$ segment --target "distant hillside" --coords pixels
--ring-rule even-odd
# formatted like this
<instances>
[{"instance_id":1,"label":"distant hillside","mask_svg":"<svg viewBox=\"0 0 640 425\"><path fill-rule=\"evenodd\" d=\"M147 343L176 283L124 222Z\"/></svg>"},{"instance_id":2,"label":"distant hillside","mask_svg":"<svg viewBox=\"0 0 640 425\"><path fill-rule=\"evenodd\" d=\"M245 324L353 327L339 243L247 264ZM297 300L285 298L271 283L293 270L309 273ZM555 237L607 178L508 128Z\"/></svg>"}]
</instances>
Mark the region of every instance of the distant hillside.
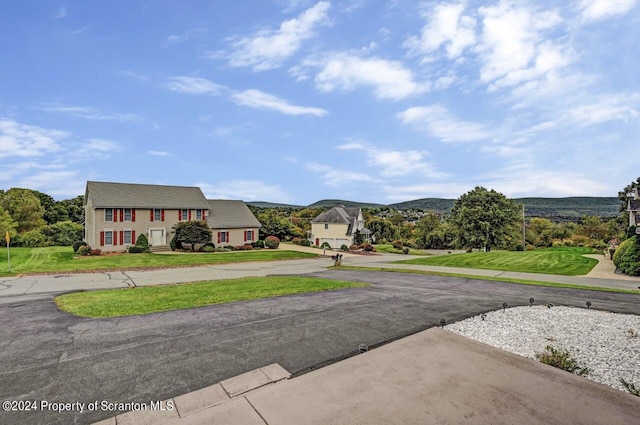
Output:
<instances>
[{"instance_id":1,"label":"distant hillside","mask_svg":"<svg viewBox=\"0 0 640 425\"><path fill-rule=\"evenodd\" d=\"M246 202L248 205L261 208L281 208L298 209L302 209L306 207L302 206L286 204L269 202L261 201L255 201L253 202Z\"/></svg>"},{"instance_id":2,"label":"distant hillside","mask_svg":"<svg viewBox=\"0 0 640 425\"><path fill-rule=\"evenodd\" d=\"M421 199L392 204L388 207L399 210L418 209L427 211L427 210L431 211L444 212L449 210L453 207L455 199L429 198Z\"/></svg>"},{"instance_id":3,"label":"distant hillside","mask_svg":"<svg viewBox=\"0 0 640 425\"><path fill-rule=\"evenodd\" d=\"M308 208L332 208L339 205L342 205L346 207L375 208L387 207L386 205L360 202L343 200L334 200L330 199L328 200L321 200L309 205L308 204Z\"/></svg>"}]
</instances>

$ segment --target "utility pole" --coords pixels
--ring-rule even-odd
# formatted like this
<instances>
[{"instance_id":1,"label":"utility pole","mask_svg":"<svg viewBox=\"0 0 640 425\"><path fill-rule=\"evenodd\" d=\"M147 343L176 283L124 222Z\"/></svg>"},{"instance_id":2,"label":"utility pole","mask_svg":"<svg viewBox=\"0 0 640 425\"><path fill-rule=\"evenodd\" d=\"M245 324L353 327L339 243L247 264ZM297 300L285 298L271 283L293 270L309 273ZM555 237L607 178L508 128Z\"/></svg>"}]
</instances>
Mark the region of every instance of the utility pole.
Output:
<instances>
[{"instance_id":1,"label":"utility pole","mask_svg":"<svg viewBox=\"0 0 640 425\"><path fill-rule=\"evenodd\" d=\"M522 208L522 220L523 218L522 227L522 241L523 251L526 251L525 231L526 227L525 216L525 206L523 203Z\"/></svg>"}]
</instances>

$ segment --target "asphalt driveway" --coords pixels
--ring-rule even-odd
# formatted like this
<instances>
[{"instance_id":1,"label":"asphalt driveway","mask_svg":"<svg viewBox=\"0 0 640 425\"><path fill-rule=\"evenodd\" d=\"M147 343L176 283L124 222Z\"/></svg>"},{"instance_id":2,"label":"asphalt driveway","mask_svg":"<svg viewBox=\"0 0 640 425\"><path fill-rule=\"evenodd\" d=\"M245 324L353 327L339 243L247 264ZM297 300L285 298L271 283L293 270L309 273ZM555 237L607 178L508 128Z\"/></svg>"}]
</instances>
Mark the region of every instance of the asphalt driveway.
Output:
<instances>
[{"instance_id":1,"label":"asphalt driveway","mask_svg":"<svg viewBox=\"0 0 640 425\"><path fill-rule=\"evenodd\" d=\"M501 307L503 302L513 305L527 305L530 297L534 297L537 303L585 306L586 301L592 301L592 308L628 313L640 314L640 295L619 294L568 289L539 287L447 277L337 270L316 273L322 277L370 282L370 287L252 301L118 319L82 319L57 311L51 293L12 300L6 297L0 307L0 400L45 400L51 402L146 402L165 399L201 388L271 363L278 363L296 375L355 354L359 343L375 346L436 325L442 317L451 322ZM39 412L0 412L0 423L50 424L89 423L111 416L118 412L69 413Z\"/></svg>"}]
</instances>

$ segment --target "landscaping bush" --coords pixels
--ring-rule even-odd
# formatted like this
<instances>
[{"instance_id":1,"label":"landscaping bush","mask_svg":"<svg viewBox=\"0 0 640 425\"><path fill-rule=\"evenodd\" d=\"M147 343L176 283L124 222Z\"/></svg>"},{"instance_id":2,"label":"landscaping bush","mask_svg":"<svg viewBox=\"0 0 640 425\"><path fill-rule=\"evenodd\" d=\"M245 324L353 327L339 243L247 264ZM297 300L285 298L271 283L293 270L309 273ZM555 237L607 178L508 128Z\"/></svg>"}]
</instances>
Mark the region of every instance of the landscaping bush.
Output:
<instances>
[{"instance_id":1,"label":"landscaping bush","mask_svg":"<svg viewBox=\"0 0 640 425\"><path fill-rule=\"evenodd\" d=\"M402 250L403 246L403 244L401 240L394 240L392 244L393 248L395 248L397 250Z\"/></svg>"},{"instance_id":2,"label":"landscaping bush","mask_svg":"<svg viewBox=\"0 0 640 425\"><path fill-rule=\"evenodd\" d=\"M230 250L226 248L220 247L216 248L215 247L215 252L229 252Z\"/></svg>"},{"instance_id":3,"label":"landscaping bush","mask_svg":"<svg viewBox=\"0 0 640 425\"><path fill-rule=\"evenodd\" d=\"M626 239L634 237L636 234L636 226L629 226L627 229L626 234Z\"/></svg>"},{"instance_id":4,"label":"landscaping bush","mask_svg":"<svg viewBox=\"0 0 640 425\"><path fill-rule=\"evenodd\" d=\"M349 247L345 244L344 243L341 247L341 250L347 252L349 251Z\"/></svg>"},{"instance_id":5,"label":"landscaping bush","mask_svg":"<svg viewBox=\"0 0 640 425\"><path fill-rule=\"evenodd\" d=\"M623 251L618 257L618 263L617 267L624 273L630 276L640 276L640 239L637 235L631 238L626 240L620 245L618 249L622 248L625 243L627 243L627 245Z\"/></svg>"},{"instance_id":6,"label":"landscaping bush","mask_svg":"<svg viewBox=\"0 0 640 425\"><path fill-rule=\"evenodd\" d=\"M307 247L311 246L312 244L310 240L308 239L304 239L301 241L301 245Z\"/></svg>"},{"instance_id":7,"label":"landscaping bush","mask_svg":"<svg viewBox=\"0 0 640 425\"><path fill-rule=\"evenodd\" d=\"M15 240L14 244L17 246L28 247L34 248L35 247L44 247L49 245L46 236L42 233L40 229L33 229L19 234L14 238Z\"/></svg>"},{"instance_id":8,"label":"landscaping bush","mask_svg":"<svg viewBox=\"0 0 640 425\"><path fill-rule=\"evenodd\" d=\"M297 245L301 245L302 239L303 238L298 237L294 237L291 241L292 243Z\"/></svg>"},{"instance_id":9,"label":"landscaping bush","mask_svg":"<svg viewBox=\"0 0 640 425\"><path fill-rule=\"evenodd\" d=\"M171 240L170 243L170 249L173 251L177 250L182 248L181 243L176 237L175 235Z\"/></svg>"},{"instance_id":10,"label":"landscaping bush","mask_svg":"<svg viewBox=\"0 0 640 425\"><path fill-rule=\"evenodd\" d=\"M541 362L572 373L582 376L589 374L589 369L578 365L575 359L572 358L567 350L557 349L549 345L546 347L544 352L535 354L536 358Z\"/></svg>"},{"instance_id":11,"label":"landscaping bush","mask_svg":"<svg viewBox=\"0 0 640 425\"><path fill-rule=\"evenodd\" d=\"M362 248L361 247L359 244L353 244L348 248L352 251L356 251Z\"/></svg>"},{"instance_id":12,"label":"landscaping bush","mask_svg":"<svg viewBox=\"0 0 640 425\"><path fill-rule=\"evenodd\" d=\"M327 242L323 242L320 247L322 249L330 249L328 250L332 249L329 243Z\"/></svg>"},{"instance_id":13,"label":"landscaping bush","mask_svg":"<svg viewBox=\"0 0 640 425\"><path fill-rule=\"evenodd\" d=\"M83 256L87 256L91 254L91 252L92 248L88 245L85 244L85 245L80 246L77 251L77 254Z\"/></svg>"},{"instance_id":14,"label":"landscaping bush","mask_svg":"<svg viewBox=\"0 0 640 425\"><path fill-rule=\"evenodd\" d=\"M265 246L265 244L263 240L260 240L253 242L252 245L254 248L264 248Z\"/></svg>"},{"instance_id":15,"label":"landscaping bush","mask_svg":"<svg viewBox=\"0 0 640 425\"><path fill-rule=\"evenodd\" d=\"M135 244L138 248L139 247L143 248L143 250L148 250L149 248L149 244L148 239L145 234L140 234L137 239Z\"/></svg>"},{"instance_id":16,"label":"landscaping bush","mask_svg":"<svg viewBox=\"0 0 640 425\"><path fill-rule=\"evenodd\" d=\"M275 236L271 235L266 237L264 243L267 248L273 249L277 249L280 243L280 239Z\"/></svg>"},{"instance_id":17,"label":"landscaping bush","mask_svg":"<svg viewBox=\"0 0 640 425\"><path fill-rule=\"evenodd\" d=\"M200 247L199 251L202 252L214 252L215 247L214 243L210 242L208 242L206 243ZM211 248L211 250L205 250L209 248Z\"/></svg>"},{"instance_id":18,"label":"landscaping bush","mask_svg":"<svg viewBox=\"0 0 640 425\"><path fill-rule=\"evenodd\" d=\"M91 249L90 251L90 255L93 256L100 256L102 252L100 249Z\"/></svg>"},{"instance_id":19,"label":"landscaping bush","mask_svg":"<svg viewBox=\"0 0 640 425\"><path fill-rule=\"evenodd\" d=\"M375 251L374 247L370 244L368 243L364 243L362 246L363 250L367 252L371 252Z\"/></svg>"},{"instance_id":20,"label":"landscaping bush","mask_svg":"<svg viewBox=\"0 0 640 425\"><path fill-rule=\"evenodd\" d=\"M253 246L249 244L244 244L246 245L234 246L233 249L235 251L240 251L249 250L253 250Z\"/></svg>"},{"instance_id":21,"label":"landscaping bush","mask_svg":"<svg viewBox=\"0 0 640 425\"><path fill-rule=\"evenodd\" d=\"M88 244L84 241L77 241L73 243L73 249L74 253L77 253L79 248L82 246L86 246Z\"/></svg>"},{"instance_id":22,"label":"landscaping bush","mask_svg":"<svg viewBox=\"0 0 640 425\"><path fill-rule=\"evenodd\" d=\"M135 245L131 245L133 246L129 246L128 251L129 253L133 254L137 253L141 253L145 252L145 248Z\"/></svg>"},{"instance_id":23,"label":"landscaping bush","mask_svg":"<svg viewBox=\"0 0 640 425\"><path fill-rule=\"evenodd\" d=\"M638 237L634 236L628 239L627 239L620 243L620 244L616 249L612 258L613 262L616 267L620 268L620 264L622 257L625 253L631 246L634 242L634 238Z\"/></svg>"}]
</instances>

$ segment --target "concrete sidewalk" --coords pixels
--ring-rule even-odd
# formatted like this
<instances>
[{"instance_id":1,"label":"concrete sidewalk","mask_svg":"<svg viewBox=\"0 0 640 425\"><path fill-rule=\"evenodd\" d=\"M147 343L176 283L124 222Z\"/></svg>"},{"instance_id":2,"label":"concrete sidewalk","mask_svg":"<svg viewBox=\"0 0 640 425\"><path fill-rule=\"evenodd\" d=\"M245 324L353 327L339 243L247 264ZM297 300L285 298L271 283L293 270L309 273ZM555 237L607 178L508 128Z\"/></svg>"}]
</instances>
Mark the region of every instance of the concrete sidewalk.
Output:
<instances>
[{"instance_id":1,"label":"concrete sidewalk","mask_svg":"<svg viewBox=\"0 0 640 425\"><path fill-rule=\"evenodd\" d=\"M433 328L293 379L279 365L271 365L167 401L165 406L176 406L170 411L134 411L101 421L99 425L134 424L194 425L201 424L249 425L352 424L424 424L431 423L454 424L466 423L473 424L623 424L640 423L640 400L636 397L590 380L480 343L437 328Z\"/></svg>"}]
</instances>

